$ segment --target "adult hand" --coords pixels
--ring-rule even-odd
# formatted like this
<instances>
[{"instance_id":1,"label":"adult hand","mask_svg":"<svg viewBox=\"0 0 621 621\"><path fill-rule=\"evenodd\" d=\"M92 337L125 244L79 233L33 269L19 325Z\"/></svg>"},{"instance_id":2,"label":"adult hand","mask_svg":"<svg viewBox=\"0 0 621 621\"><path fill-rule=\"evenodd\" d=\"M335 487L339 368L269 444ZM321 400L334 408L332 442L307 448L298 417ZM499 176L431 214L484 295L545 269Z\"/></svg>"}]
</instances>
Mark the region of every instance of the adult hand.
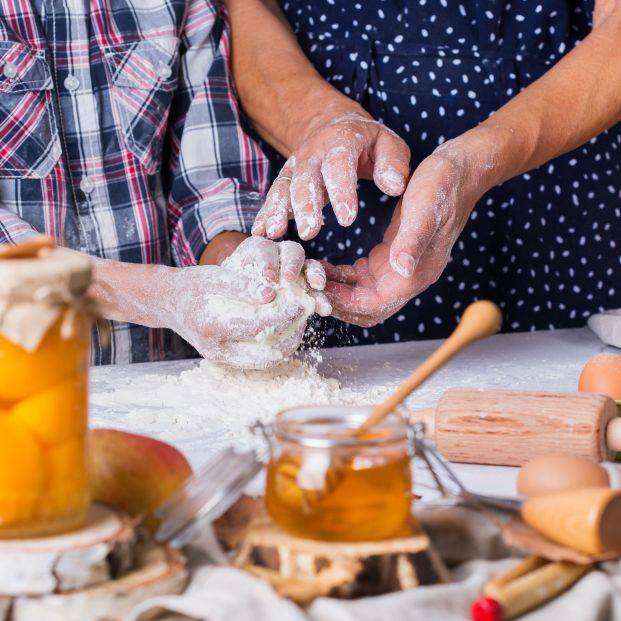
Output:
<instances>
[{"instance_id":1,"label":"adult hand","mask_svg":"<svg viewBox=\"0 0 621 621\"><path fill-rule=\"evenodd\" d=\"M396 210L382 242L375 247L368 256L349 266L326 266L328 281L326 292L333 306L333 314L340 319L365 327L373 326L394 314L410 300L437 280L448 263L452 247L463 229L476 202L487 188L479 175L472 174L473 163L461 155L456 145L448 143L421 163L411 178L406 191Z\"/></svg>"},{"instance_id":2,"label":"adult hand","mask_svg":"<svg viewBox=\"0 0 621 621\"><path fill-rule=\"evenodd\" d=\"M385 126L364 113L348 113L316 128L287 161L268 193L265 203L258 215L252 230L253 234L275 239L284 236L290 217L295 219L300 238L306 240L311 239L317 235L322 225L322 211L329 199L339 224L349 226L355 221L358 211L356 185L359 178L372 179L383 192L392 196L400 196L404 191L409 170L410 152L405 142Z\"/></svg>"}]
</instances>

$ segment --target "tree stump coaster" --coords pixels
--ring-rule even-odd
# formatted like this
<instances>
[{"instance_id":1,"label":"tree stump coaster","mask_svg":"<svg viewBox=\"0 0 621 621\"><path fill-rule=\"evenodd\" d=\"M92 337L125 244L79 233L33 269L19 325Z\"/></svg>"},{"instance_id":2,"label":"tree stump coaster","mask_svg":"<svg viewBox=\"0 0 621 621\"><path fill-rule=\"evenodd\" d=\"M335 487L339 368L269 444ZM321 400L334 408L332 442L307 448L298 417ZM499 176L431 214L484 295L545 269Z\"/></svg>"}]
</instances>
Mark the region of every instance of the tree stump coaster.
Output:
<instances>
[{"instance_id":1,"label":"tree stump coaster","mask_svg":"<svg viewBox=\"0 0 621 621\"><path fill-rule=\"evenodd\" d=\"M102 506L94 505L89 511L86 525L80 530L56 536L37 538L0 540L0 595L38 595L84 588L112 579L129 571L133 564L133 549L136 539L134 523L126 517Z\"/></svg>"},{"instance_id":2,"label":"tree stump coaster","mask_svg":"<svg viewBox=\"0 0 621 621\"><path fill-rule=\"evenodd\" d=\"M135 521L102 506L93 506L89 513L87 524L78 531L56 536L34 539L0 540L0 621L110 621L123 619L136 604L152 596L179 593L184 588L187 578L184 556L179 552L166 546L157 544L144 534L137 532Z\"/></svg>"},{"instance_id":3,"label":"tree stump coaster","mask_svg":"<svg viewBox=\"0 0 621 621\"><path fill-rule=\"evenodd\" d=\"M75 590L70 592L37 596L20 596L9 598L0 597L0 621L123 621L134 607L152 597L181 593L187 584L187 572L185 566L185 560L181 553L168 547L151 543L137 545L135 551L135 566L129 573L115 580L111 580L86 589Z\"/></svg>"},{"instance_id":4,"label":"tree stump coaster","mask_svg":"<svg viewBox=\"0 0 621 621\"><path fill-rule=\"evenodd\" d=\"M357 543L335 543L304 539L292 536L279 529L271 520L264 509L263 500L245 497L216 523L216 532L225 545L237 548L233 561L234 565L266 581L281 595L304 605L321 596L352 598L382 594L448 581L448 573L427 536L412 517L411 534L387 540Z\"/></svg>"}]
</instances>

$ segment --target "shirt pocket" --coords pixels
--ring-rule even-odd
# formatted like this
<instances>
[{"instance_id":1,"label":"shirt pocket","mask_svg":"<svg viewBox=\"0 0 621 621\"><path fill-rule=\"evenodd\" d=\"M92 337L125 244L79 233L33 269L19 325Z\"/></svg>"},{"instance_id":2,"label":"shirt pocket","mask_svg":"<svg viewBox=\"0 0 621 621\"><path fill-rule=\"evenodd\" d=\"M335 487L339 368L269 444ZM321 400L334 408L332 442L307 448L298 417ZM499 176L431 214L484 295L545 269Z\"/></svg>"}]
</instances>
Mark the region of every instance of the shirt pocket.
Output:
<instances>
[{"instance_id":1,"label":"shirt pocket","mask_svg":"<svg viewBox=\"0 0 621 621\"><path fill-rule=\"evenodd\" d=\"M171 104L177 84L178 62L178 38L166 37L110 45L103 48L104 59L110 75L112 86L111 91L112 103L117 123L121 130L128 148L143 165L149 175L157 172L161 166L163 145Z\"/></svg>"},{"instance_id":2,"label":"shirt pocket","mask_svg":"<svg viewBox=\"0 0 621 621\"><path fill-rule=\"evenodd\" d=\"M50 68L42 51L32 49L22 43L9 41L0 41L0 178L43 178L48 176L58 161L62 152L59 134L54 113L52 96L54 87Z\"/></svg>"}]
</instances>

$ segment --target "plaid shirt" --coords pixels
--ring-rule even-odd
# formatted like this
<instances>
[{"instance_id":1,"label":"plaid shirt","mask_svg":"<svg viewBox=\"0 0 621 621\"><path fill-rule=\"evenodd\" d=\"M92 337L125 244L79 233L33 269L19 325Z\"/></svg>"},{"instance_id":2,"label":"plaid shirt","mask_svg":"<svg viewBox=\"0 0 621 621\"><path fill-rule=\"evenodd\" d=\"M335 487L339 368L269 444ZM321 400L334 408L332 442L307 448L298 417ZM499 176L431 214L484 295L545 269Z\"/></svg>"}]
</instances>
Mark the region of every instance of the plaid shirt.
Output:
<instances>
[{"instance_id":1,"label":"plaid shirt","mask_svg":"<svg viewBox=\"0 0 621 621\"><path fill-rule=\"evenodd\" d=\"M258 145L242 131L228 67L229 39L222 9L210 0L0 0L0 242L16 243L43 231L67 246L91 255L120 261L195 266L208 241L224 230L248 231L261 204L268 165ZM169 331L113 322L112 345L104 350L94 336L93 359L94 363L133 362L187 356L191 349Z\"/></svg>"}]
</instances>

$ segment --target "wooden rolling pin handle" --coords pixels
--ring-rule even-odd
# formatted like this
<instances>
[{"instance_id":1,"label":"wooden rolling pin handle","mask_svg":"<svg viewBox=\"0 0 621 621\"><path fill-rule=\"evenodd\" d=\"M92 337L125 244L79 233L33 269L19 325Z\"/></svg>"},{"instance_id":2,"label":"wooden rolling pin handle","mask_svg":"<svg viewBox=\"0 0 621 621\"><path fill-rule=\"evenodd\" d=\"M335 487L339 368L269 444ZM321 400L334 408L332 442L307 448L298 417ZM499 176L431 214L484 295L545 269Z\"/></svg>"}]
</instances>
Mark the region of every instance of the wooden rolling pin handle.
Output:
<instances>
[{"instance_id":1,"label":"wooden rolling pin handle","mask_svg":"<svg viewBox=\"0 0 621 621\"><path fill-rule=\"evenodd\" d=\"M608 450L612 451L621 452L621 418L616 418L611 420L608 424L606 428L606 443Z\"/></svg>"}]
</instances>

